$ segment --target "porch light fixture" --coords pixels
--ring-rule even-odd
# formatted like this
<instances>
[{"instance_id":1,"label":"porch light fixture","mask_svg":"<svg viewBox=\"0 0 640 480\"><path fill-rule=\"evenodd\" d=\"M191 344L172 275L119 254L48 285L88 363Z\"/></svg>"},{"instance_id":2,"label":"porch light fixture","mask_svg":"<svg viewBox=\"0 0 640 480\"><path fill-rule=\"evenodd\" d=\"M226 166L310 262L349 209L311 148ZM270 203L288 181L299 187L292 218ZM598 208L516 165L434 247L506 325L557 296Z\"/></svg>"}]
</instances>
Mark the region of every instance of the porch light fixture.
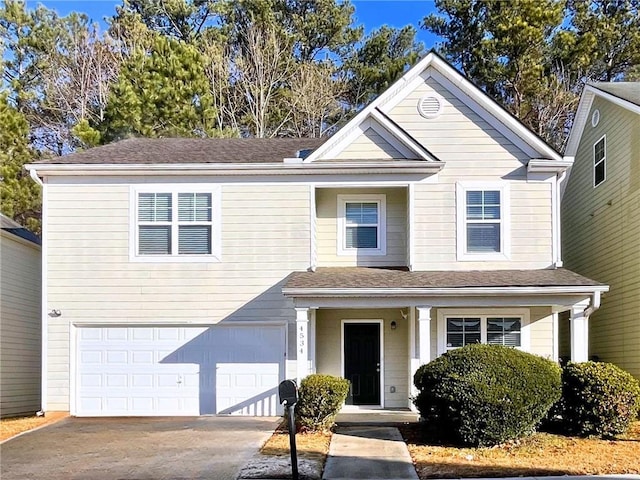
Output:
<instances>
[{"instance_id":1,"label":"porch light fixture","mask_svg":"<svg viewBox=\"0 0 640 480\"><path fill-rule=\"evenodd\" d=\"M394 330L397 328L397 322L394 320L393 320L390 325L391 329Z\"/></svg>"},{"instance_id":2,"label":"porch light fixture","mask_svg":"<svg viewBox=\"0 0 640 480\"><path fill-rule=\"evenodd\" d=\"M55 318L59 317L63 314L62 313L60 310L54 309L50 311L49 314L50 317Z\"/></svg>"}]
</instances>

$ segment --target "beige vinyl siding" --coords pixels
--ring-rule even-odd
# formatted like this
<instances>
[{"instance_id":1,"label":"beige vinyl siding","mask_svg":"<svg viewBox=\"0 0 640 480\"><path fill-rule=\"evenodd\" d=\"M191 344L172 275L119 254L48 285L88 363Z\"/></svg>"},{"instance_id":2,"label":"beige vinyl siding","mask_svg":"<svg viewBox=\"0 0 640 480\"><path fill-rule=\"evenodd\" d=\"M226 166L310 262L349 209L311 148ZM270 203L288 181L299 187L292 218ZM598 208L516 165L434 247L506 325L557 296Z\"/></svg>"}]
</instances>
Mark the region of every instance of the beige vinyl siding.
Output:
<instances>
[{"instance_id":1,"label":"beige vinyl siding","mask_svg":"<svg viewBox=\"0 0 640 480\"><path fill-rule=\"evenodd\" d=\"M406 157L401 153L386 140L371 128L369 128L359 136L349 145L337 155L337 159L401 159Z\"/></svg>"},{"instance_id":2,"label":"beige vinyl siding","mask_svg":"<svg viewBox=\"0 0 640 480\"><path fill-rule=\"evenodd\" d=\"M610 285L610 292L603 296L601 308L590 317L590 340L589 353L603 361L616 363L640 379L640 281L640 116L600 98L595 97L576 155L563 200L562 210L563 228L562 232L564 258L566 267L586 276ZM593 188L593 145L606 133L606 180L597 187ZM591 124L591 114L596 109L600 109L600 122L595 128Z\"/></svg>"},{"instance_id":3,"label":"beige vinyl siding","mask_svg":"<svg viewBox=\"0 0 640 480\"><path fill-rule=\"evenodd\" d=\"M473 102L467 98L459 99L425 72L425 80L389 111L390 117L446 164L438 176L437 183L419 183L415 185L415 234L414 269L421 270L518 269L548 268L552 262L552 201L551 183L527 180L526 163L529 157L484 120L467 105ZM509 184L511 213L510 224L511 258L503 261L458 261L456 247L456 182L504 182ZM435 119L426 119L418 113L416 105L423 96L435 92L444 99L443 113Z\"/></svg>"},{"instance_id":4,"label":"beige vinyl siding","mask_svg":"<svg viewBox=\"0 0 640 480\"><path fill-rule=\"evenodd\" d=\"M364 188L344 189L316 188L316 200L317 222L316 228L318 259L318 266L402 266L407 264L407 200L405 188ZM375 256L353 255L338 255L338 211L337 196L346 194L353 195L385 194L386 198L386 255Z\"/></svg>"},{"instance_id":5,"label":"beige vinyl siding","mask_svg":"<svg viewBox=\"0 0 640 480\"><path fill-rule=\"evenodd\" d=\"M510 182L510 228L506 235L510 235L511 251L510 260L474 261L458 261L457 256L456 215L456 188L455 177L446 183L444 177L441 184L416 184L415 189L414 237L415 241L414 266L415 270L462 270L503 269L527 269L548 268L552 262L552 225L551 184L542 182Z\"/></svg>"},{"instance_id":6,"label":"beige vinyl siding","mask_svg":"<svg viewBox=\"0 0 640 480\"><path fill-rule=\"evenodd\" d=\"M129 212L130 185L48 184L48 305L63 312L62 317L49 321L48 378L48 408L52 410L69 410L69 324L213 324L232 321L264 321L293 322L295 315L292 302L281 295L284 278L293 271L308 269L310 254L309 186L281 185L222 185L222 261L215 263L152 263L132 262L129 258L130 217ZM289 334L290 343L295 343L295 335Z\"/></svg>"},{"instance_id":7,"label":"beige vinyl siding","mask_svg":"<svg viewBox=\"0 0 640 480\"><path fill-rule=\"evenodd\" d=\"M345 310L337 309L319 309L316 314L316 372L338 376L342 376L342 320L354 320L358 319L375 320L383 320L384 388L384 408L405 408L409 407L408 372L408 322L401 317L399 309L378 309L374 310L362 309ZM392 330L390 324L394 319L397 323L397 328ZM390 392L392 385L396 390L394 394Z\"/></svg>"},{"instance_id":8,"label":"beige vinyl siding","mask_svg":"<svg viewBox=\"0 0 640 480\"><path fill-rule=\"evenodd\" d=\"M5 231L1 231L0 238L0 416L7 417L25 414L33 414L40 409L41 401L41 250L39 246L25 240Z\"/></svg>"}]
</instances>

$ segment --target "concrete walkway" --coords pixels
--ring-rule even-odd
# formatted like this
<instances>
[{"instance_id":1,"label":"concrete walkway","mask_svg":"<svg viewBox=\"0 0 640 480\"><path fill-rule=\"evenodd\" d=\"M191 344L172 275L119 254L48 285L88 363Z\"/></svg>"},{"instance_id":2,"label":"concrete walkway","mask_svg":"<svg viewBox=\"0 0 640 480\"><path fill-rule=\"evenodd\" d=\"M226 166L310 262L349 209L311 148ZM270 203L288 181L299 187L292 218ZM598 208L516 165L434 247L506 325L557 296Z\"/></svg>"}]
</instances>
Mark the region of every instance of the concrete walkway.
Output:
<instances>
[{"instance_id":1,"label":"concrete walkway","mask_svg":"<svg viewBox=\"0 0 640 480\"><path fill-rule=\"evenodd\" d=\"M397 428L382 426L351 426L347 427L339 427L332 438L323 476L323 480L369 479L374 480L390 479L399 480L418 480L417 475L407 448Z\"/></svg>"}]
</instances>

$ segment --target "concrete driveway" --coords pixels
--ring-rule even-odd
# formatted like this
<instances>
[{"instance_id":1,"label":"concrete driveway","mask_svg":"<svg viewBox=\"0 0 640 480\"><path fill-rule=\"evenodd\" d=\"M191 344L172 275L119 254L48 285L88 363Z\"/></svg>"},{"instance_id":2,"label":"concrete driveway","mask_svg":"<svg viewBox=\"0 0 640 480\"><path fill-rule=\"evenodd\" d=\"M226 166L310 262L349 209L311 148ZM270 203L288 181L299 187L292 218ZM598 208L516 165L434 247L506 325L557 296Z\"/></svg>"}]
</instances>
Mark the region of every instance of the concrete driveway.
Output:
<instances>
[{"instance_id":1,"label":"concrete driveway","mask_svg":"<svg viewBox=\"0 0 640 480\"><path fill-rule=\"evenodd\" d=\"M255 454L277 425L278 418L220 417L174 417L170 418L71 418L9 440L0 446L0 476L1 480L26 479L67 480L73 479L94 480L228 480L235 479L240 468Z\"/></svg>"}]
</instances>

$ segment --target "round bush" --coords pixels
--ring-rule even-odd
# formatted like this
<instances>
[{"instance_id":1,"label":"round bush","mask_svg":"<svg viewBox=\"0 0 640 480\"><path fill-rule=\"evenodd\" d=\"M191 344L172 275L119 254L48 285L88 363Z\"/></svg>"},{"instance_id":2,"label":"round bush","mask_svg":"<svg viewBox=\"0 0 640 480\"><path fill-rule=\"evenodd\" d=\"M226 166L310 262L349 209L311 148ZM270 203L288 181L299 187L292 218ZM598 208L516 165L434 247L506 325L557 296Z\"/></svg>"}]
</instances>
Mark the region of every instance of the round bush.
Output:
<instances>
[{"instance_id":1,"label":"round bush","mask_svg":"<svg viewBox=\"0 0 640 480\"><path fill-rule=\"evenodd\" d=\"M413 401L424 419L440 432L448 435L448 440L476 446L491 446L522 437L533 432L536 426L561 395L561 368L552 361L508 347L493 345L474 344L448 352L418 369L414 377L414 383L420 392Z\"/></svg>"},{"instance_id":2,"label":"round bush","mask_svg":"<svg viewBox=\"0 0 640 480\"><path fill-rule=\"evenodd\" d=\"M329 375L313 374L303 379L298 391L299 399L295 409L297 429L309 431L319 431L328 430L333 424L336 416L347 398L350 384L346 379Z\"/></svg>"},{"instance_id":3,"label":"round bush","mask_svg":"<svg viewBox=\"0 0 640 480\"><path fill-rule=\"evenodd\" d=\"M569 363L564 367L562 377L563 381L562 390L561 414L564 427L568 433L585 436L593 435L604 437L613 436L627 431L631 423L638 415L640 408L640 386L637 380L629 373L610 363L599 363L598 362Z\"/></svg>"}]
</instances>

